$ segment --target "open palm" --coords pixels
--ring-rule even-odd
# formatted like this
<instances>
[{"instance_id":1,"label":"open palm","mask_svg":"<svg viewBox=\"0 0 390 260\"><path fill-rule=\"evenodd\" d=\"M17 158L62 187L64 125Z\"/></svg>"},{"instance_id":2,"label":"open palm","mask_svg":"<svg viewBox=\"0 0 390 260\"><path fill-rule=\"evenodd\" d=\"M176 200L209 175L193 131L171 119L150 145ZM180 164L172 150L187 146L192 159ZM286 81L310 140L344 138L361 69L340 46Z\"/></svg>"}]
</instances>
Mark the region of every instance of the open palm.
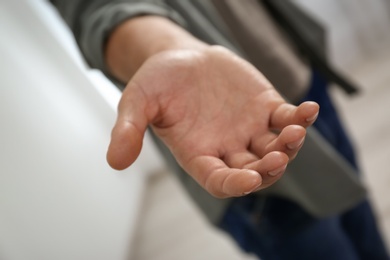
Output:
<instances>
[{"instance_id":1,"label":"open palm","mask_svg":"<svg viewBox=\"0 0 390 260\"><path fill-rule=\"evenodd\" d=\"M117 122L112 133L112 138L107 157L111 167L123 170L135 161L141 149L143 136L148 125L151 125L156 134L165 142L181 166L201 185L214 196L221 197L240 196L267 187L277 181L284 172L289 160L294 158L302 145L306 133L305 129L315 121L319 107L315 102L306 102L297 107L286 103L267 80L251 65L229 51L221 47L212 47L204 51L168 51L154 56L146 61L127 85L119 105Z\"/></svg>"}]
</instances>

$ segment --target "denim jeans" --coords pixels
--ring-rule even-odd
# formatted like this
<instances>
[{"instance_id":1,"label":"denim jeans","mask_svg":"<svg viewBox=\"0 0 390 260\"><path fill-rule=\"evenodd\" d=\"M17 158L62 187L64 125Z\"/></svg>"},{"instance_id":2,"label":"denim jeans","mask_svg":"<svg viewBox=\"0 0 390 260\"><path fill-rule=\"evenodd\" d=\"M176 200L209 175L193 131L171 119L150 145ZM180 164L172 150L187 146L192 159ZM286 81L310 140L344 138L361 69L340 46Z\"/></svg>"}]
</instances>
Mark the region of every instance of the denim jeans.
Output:
<instances>
[{"instance_id":1,"label":"denim jeans","mask_svg":"<svg viewBox=\"0 0 390 260\"><path fill-rule=\"evenodd\" d=\"M231 235L237 242L243 250L254 253L264 260L303 260L307 259L324 260L355 260L360 259L375 260L390 259L377 226L374 214L369 202L365 200L350 210L331 217L320 219L313 217L297 204L287 199L274 196L265 196L249 195L241 198L236 198L228 208L220 223L220 227ZM313 70L311 86L304 100L312 100L320 104L321 110L318 118L314 126L354 168L358 170L353 147L340 121L327 91L327 82L320 74Z\"/></svg>"}]
</instances>

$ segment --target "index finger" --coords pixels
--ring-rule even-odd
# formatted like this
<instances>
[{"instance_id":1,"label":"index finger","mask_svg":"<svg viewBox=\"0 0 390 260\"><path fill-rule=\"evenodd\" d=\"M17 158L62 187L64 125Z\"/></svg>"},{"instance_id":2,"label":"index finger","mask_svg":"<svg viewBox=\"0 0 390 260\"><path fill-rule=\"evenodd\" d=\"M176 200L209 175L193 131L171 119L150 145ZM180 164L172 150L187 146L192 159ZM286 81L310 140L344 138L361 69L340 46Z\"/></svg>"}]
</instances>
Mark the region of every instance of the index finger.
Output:
<instances>
[{"instance_id":1,"label":"index finger","mask_svg":"<svg viewBox=\"0 0 390 260\"><path fill-rule=\"evenodd\" d=\"M298 106L286 103L281 104L271 113L270 120L270 127L274 129L282 129L289 125L299 125L306 128L313 124L318 116L319 110L319 106L316 102L308 101L302 103Z\"/></svg>"}]
</instances>

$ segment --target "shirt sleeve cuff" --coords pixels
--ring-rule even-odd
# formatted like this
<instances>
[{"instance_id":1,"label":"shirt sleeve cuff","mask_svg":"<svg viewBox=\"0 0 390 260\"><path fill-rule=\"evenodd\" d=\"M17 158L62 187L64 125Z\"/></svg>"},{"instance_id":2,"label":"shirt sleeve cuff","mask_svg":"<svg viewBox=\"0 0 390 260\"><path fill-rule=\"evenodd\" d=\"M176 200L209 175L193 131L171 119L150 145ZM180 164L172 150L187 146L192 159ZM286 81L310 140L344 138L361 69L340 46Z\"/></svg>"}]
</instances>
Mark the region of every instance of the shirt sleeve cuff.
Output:
<instances>
[{"instance_id":1,"label":"shirt sleeve cuff","mask_svg":"<svg viewBox=\"0 0 390 260\"><path fill-rule=\"evenodd\" d=\"M99 69L108 76L110 74L104 60L104 50L107 39L112 31L120 24L133 17L145 15L157 15L166 17L183 27L187 27L184 19L173 10L168 7L147 3L112 3L99 8L89 17L88 22L83 23L79 40L80 47L88 63L91 67Z\"/></svg>"}]
</instances>

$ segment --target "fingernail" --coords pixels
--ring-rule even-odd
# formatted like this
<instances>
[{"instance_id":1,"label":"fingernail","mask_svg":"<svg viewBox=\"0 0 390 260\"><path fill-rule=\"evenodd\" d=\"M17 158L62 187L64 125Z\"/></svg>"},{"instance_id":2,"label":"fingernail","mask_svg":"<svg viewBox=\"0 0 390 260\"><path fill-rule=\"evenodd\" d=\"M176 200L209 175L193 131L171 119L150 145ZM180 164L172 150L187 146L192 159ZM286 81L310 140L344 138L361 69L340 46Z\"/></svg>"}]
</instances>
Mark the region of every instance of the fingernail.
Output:
<instances>
[{"instance_id":1,"label":"fingernail","mask_svg":"<svg viewBox=\"0 0 390 260\"><path fill-rule=\"evenodd\" d=\"M287 144L288 149L292 150L296 149L301 146L304 141L305 138L304 137L299 140L295 142Z\"/></svg>"},{"instance_id":2,"label":"fingernail","mask_svg":"<svg viewBox=\"0 0 390 260\"><path fill-rule=\"evenodd\" d=\"M286 169L287 165L283 166L275 170L268 172L268 175L272 177L274 177L282 173Z\"/></svg>"},{"instance_id":3,"label":"fingernail","mask_svg":"<svg viewBox=\"0 0 390 260\"><path fill-rule=\"evenodd\" d=\"M256 191L262 186L262 182L261 182L257 185L251 190L243 193L243 195L247 195Z\"/></svg>"},{"instance_id":4,"label":"fingernail","mask_svg":"<svg viewBox=\"0 0 390 260\"><path fill-rule=\"evenodd\" d=\"M306 117L306 122L312 122L313 121L318 117L319 113L318 111L316 114L311 117L307 118Z\"/></svg>"}]
</instances>

